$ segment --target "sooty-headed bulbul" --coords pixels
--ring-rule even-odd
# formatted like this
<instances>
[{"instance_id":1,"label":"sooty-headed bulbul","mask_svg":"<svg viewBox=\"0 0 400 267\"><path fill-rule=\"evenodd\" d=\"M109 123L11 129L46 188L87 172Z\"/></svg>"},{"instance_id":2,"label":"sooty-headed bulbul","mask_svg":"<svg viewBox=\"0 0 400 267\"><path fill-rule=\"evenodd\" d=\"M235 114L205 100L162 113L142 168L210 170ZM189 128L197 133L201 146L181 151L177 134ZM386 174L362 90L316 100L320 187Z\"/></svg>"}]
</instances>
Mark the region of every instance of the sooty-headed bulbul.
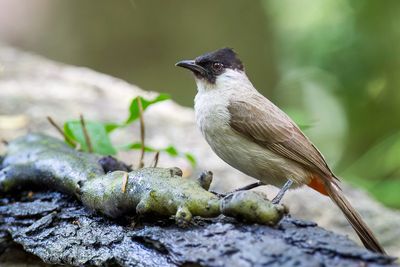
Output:
<instances>
[{"instance_id":1,"label":"sooty-headed bulbul","mask_svg":"<svg viewBox=\"0 0 400 267\"><path fill-rule=\"evenodd\" d=\"M198 90L195 100L195 113L197 125L214 152L228 164L246 174L266 184L282 187L281 196L290 185L296 186L307 185L322 194L330 197L342 211L367 249L375 252L386 253L370 229L364 222L359 214L345 197L339 185L339 179L332 171L320 152L305 135L291 118L279 108L256 90L247 76L241 61L233 50L229 48L224 48L200 56L193 60L180 61L176 65L190 70L194 75Z\"/></svg>"}]
</instances>

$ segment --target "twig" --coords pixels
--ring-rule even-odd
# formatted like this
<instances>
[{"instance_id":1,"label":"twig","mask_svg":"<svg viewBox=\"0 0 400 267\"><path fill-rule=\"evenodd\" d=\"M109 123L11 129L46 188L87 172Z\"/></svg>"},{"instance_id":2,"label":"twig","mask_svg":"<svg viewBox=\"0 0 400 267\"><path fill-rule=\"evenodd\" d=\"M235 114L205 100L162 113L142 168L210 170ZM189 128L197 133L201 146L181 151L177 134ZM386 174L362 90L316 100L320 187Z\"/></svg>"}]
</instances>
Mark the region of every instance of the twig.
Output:
<instances>
[{"instance_id":1,"label":"twig","mask_svg":"<svg viewBox=\"0 0 400 267\"><path fill-rule=\"evenodd\" d=\"M123 177L122 188L122 192L125 193L126 191L126 189L128 181L128 177L129 177L127 172L125 172Z\"/></svg>"},{"instance_id":2,"label":"twig","mask_svg":"<svg viewBox=\"0 0 400 267\"><path fill-rule=\"evenodd\" d=\"M64 139L74 147L78 146L77 145L77 143L65 134L65 133L59 125L49 116L47 116L47 119L52 126L64 137Z\"/></svg>"},{"instance_id":3,"label":"twig","mask_svg":"<svg viewBox=\"0 0 400 267\"><path fill-rule=\"evenodd\" d=\"M143 159L144 161L145 147L145 128L143 116L143 108L141 98L138 96L137 98L139 111L140 125L140 129L141 147L141 151L139 163L139 168L143 168L144 164Z\"/></svg>"},{"instance_id":4,"label":"twig","mask_svg":"<svg viewBox=\"0 0 400 267\"><path fill-rule=\"evenodd\" d=\"M152 165L153 168L156 168L158 164L160 152L158 151L157 151L154 157Z\"/></svg>"},{"instance_id":5,"label":"twig","mask_svg":"<svg viewBox=\"0 0 400 267\"><path fill-rule=\"evenodd\" d=\"M86 125L84 118L82 114L80 114L80 121L82 128L85 139L85 140L88 150L89 153L93 153L93 149L91 141L87 130Z\"/></svg>"}]
</instances>

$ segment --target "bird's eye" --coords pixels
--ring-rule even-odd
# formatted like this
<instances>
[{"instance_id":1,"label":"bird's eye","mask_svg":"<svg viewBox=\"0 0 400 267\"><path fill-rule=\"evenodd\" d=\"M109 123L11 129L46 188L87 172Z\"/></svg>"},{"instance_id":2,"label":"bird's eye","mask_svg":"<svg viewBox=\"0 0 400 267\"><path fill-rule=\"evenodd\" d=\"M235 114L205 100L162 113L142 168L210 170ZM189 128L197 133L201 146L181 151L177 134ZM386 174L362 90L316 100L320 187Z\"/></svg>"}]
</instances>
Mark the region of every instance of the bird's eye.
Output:
<instances>
[{"instance_id":1,"label":"bird's eye","mask_svg":"<svg viewBox=\"0 0 400 267\"><path fill-rule=\"evenodd\" d=\"M220 71L223 69L223 64L218 62L214 62L212 65L212 67L215 71L219 72Z\"/></svg>"}]
</instances>

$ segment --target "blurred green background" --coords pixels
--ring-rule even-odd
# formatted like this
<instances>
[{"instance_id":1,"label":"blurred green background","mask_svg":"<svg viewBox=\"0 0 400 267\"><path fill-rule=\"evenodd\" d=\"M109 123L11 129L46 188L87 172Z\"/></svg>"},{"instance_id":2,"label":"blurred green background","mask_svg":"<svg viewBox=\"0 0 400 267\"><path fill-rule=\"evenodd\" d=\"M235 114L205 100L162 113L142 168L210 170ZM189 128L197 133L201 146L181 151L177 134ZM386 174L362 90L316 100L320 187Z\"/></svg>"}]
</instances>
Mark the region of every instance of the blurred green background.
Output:
<instances>
[{"instance_id":1,"label":"blurred green background","mask_svg":"<svg viewBox=\"0 0 400 267\"><path fill-rule=\"evenodd\" d=\"M247 72L257 88L291 115L302 127L323 153L338 175L349 182L368 189L372 195L388 206L400 208L400 1L388 0L384 2L359 0L354 1L338 0L239 1L225 0L216 1L152 0L71 0L67 1L41 0L0 0L0 41L37 53L58 61L84 66L125 79L145 89L170 93L175 100L182 105L191 106L196 92L192 77L186 72L173 66L180 59L192 58L208 51L227 46L235 49L245 63Z\"/></svg>"}]
</instances>

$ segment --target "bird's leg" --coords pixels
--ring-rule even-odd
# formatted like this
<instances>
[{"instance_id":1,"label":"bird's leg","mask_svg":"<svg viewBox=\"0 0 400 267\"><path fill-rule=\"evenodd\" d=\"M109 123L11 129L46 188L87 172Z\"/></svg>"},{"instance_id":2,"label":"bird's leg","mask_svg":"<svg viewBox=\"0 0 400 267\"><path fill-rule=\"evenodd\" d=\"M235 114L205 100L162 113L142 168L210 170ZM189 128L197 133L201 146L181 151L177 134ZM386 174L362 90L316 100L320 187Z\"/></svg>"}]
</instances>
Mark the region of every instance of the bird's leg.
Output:
<instances>
[{"instance_id":1,"label":"bird's leg","mask_svg":"<svg viewBox=\"0 0 400 267\"><path fill-rule=\"evenodd\" d=\"M209 191L214 194L220 197L224 197L232 193L240 191L249 190L266 184L258 180L258 182L253 183L240 188L234 190L224 194L225 193L218 193L213 191Z\"/></svg>"},{"instance_id":2,"label":"bird's leg","mask_svg":"<svg viewBox=\"0 0 400 267\"><path fill-rule=\"evenodd\" d=\"M248 190L264 185L266 184L260 181L257 182L253 183L240 188L236 189L231 192L234 192Z\"/></svg>"},{"instance_id":3,"label":"bird's leg","mask_svg":"<svg viewBox=\"0 0 400 267\"><path fill-rule=\"evenodd\" d=\"M288 180L279 191L277 195L273 198L272 203L275 204L279 204L287 190L290 188L293 183L293 181L292 180Z\"/></svg>"}]
</instances>

